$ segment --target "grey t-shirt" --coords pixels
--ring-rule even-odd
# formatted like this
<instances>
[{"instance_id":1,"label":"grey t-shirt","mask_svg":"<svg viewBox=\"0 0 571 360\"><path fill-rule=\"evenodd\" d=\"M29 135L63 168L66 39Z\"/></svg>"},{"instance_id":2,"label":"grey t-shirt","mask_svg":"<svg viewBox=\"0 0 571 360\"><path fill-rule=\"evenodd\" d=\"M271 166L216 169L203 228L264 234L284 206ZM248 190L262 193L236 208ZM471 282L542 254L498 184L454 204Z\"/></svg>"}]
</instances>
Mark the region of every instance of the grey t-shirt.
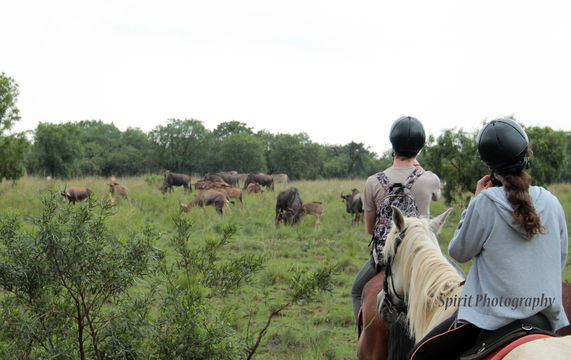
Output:
<instances>
[{"instance_id":1,"label":"grey t-shirt","mask_svg":"<svg viewBox=\"0 0 571 360\"><path fill-rule=\"evenodd\" d=\"M416 180L411 189L412 194L418 207L420 215L428 217L430 214L430 204L431 200L437 201L441 196L440 181L437 175L429 171L424 171L424 173ZM385 194L376 174L368 178L365 185L363 207L365 211L369 211L376 212L377 208ZM414 166L404 167L399 167L391 166L384 171L390 182L395 183L402 182L412 173L415 168Z\"/></svg>"}]
</instances>

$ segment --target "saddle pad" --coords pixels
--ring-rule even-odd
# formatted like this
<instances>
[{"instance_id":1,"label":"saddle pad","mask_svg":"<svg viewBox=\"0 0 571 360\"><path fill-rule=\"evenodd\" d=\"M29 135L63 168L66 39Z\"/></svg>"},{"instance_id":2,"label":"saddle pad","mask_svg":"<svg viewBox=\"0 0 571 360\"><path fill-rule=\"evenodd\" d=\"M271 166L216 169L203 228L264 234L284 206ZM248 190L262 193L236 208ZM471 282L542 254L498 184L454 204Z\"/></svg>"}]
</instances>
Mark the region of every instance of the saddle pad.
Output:
<instances>
[{"instance_id":1,"label":"saddle pad","mask_svg":"<svg viewBox=\"0 0 571 360\"><path fill-rule=\"evenodd\" d=\"M551 336L541 334L531 334L517 339L514 341L508 344L504 347L499 349L483 359L484 360L502 360L506 355L517 347L525 343L535 340L543 338L547 338Z\"/></svg>"}]
</instances>

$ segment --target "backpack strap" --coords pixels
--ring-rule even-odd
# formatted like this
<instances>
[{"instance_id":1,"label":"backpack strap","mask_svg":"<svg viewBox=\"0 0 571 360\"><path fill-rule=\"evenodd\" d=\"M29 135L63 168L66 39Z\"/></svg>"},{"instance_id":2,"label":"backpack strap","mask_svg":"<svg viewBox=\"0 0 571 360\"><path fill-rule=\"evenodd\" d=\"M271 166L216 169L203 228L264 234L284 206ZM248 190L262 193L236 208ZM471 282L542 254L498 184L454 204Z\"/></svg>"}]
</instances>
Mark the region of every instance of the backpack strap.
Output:
<instances>
[{"instance_id":1,"label":"backpack strap","mask_svg":"<svg viewBox=\"0 0 571 360\"><path fill-rule=\"evenodd\" d=\"M411 188L415 182L424 172L422 169L415 168L411 174L406 178L402 184L408 189L412 189ZM385 191L386 193L392 185L393 185L388 178L384 172L380 172L375 175Z\"/></svg>"},{"instance_id":2,"label":"backpack strap","mask_svg":"<svg viewBox=\"0 0 571 360\"><path fill-rule=\"evenodd\" d=\"M381 185L385 191L385 192L388 191L389 188L391 184L388 178L384 172L380 172L376 174L376 176Z\"/></svg>"},{"instance_id":3,"label":"backpack strap","mask_svg":"<svg viewBox=\"0 0 571 360\"><path fill-rule=\"evenodd\" d=\"M424 172L423 170L416 168L415 168L411 174L407 177L403 183L406 188L410 190L413 185L415 182Z\"/></svg>"}]
</instances>

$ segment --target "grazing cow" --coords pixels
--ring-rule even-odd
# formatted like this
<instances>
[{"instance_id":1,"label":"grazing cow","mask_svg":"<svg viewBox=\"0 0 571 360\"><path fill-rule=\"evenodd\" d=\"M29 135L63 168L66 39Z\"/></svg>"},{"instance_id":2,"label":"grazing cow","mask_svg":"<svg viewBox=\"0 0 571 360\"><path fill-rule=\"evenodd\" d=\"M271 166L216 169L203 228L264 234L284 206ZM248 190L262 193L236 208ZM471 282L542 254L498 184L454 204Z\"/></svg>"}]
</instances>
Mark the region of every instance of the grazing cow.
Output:
<instances>
[{"instance_id":1,"label":"grazing cow","mask_svg":"<svg viewBox=\"0 0 571 360\"><path fill-rule=\"evenodd\" d=\"M345 201L346 205L346 212L352 214L353 218L352 223L355 224L359 223L362 220L361 215L364 212L363 207L363 194L356 189L352 189L352 194L345 195L341 193L341 198Z\"/></svg>"},{"instance_id":2,"label":"grazing cow","mask_svg":"<svg viewBox=\"0 0 571 360\"><path fill-rule=\"evenodd\" d=\"M171 173L165 173L164 178L163 185L159 188L164 195L167 191L172 192L174 186L183 186L186 191L192 192L191 184L191 180L190 176L185 174Z\"/></svg>"},{"instance_id":3,"label":"grazing cow","mask_svg":"<svg viewBox=\"0 0 571 360\"><path fill-rule=\"evenodd\" d=\"M253 183L248 184L247 188L247 192L250 193L262 193L263 191L261 185L255 182Z\"/></svg>"},{"instance_id":4,"label":"grazing cow","mask_svg":"<svg viewBox=\"0 0 571 360\"><path fill-rule=\"evenodd\" d=\"M320 218L323 213L324 209L324 208L321 202L312 202L308 203L304 203L302 206L302 215L312 215L316 217L315 227L319 229L320 223Z\"/></svg>"},{"instance_id":5,"label":"grazing cow","mask_svg":"<svg viewBox=\"0 0 571 360\"><path fill-rule=\"evenodd\" d=\"M276 210L276 226L283 222L286 224L291 225L296 224L301 219L302 213L302 200L298 190L294 187L282 191L277 195Z\"/></svg>"},{"instance_id":6,"label":"grazing cow","mask_svg":"<svg viewBox=\"0 0 571 360\"><path fill-rule=\"evenodd\" d=\"M223 187L221 188L217 188L216 190L220 191L225 193L229 199L233 198L237 200L243 208L242 189L233 187Z\"/></svg>"},{"instance_id":7,"label":"grazing cow","mask_svg":"<svg viewBox=\"0 0 571 360\"><path fill-rule=\"evenodd\" d=\"M217 174L208 173L204 175L203 180L214 182L225 182L225 180L218 174Z\"/></svg>"},{"instance_id":8,"label":"grazing cow","mask_svg":"<svg viewBox=\"0 0 571 360\"><path fill-rule=\"evenodd\" d=\"M203 207L207 206L211 206L215 207L216 211L219 215L223 215L223 208L229 204L229 201L227 195L219 191L215 190L206 190L201 192L192 200L187 204L180 203L180 206L184 212L188 212L192 207L197 206Z\"/></svg>"},{"instance_id":9,"label":"grazing cow","mask_svg":"<svg viewBox=\"0 0 571 360\"><path fill-rule=\"evenodd\" d=\"M220 172L215 175L217 175L221 177L224 181L234 187L237 187L239 183L240 178L236 171L229 171L227 172Z\"/></svg>"},{"instance_id":10,"label":"grazing cow","mask_svg":"<svg viewBox=\"0 0 571 360\"><path fill-rule=\"evenodd\" d=\"M112 183L106 184L108 185L110 189L109 189L113 199L117 198L116 197L116 196L120 196L130 202L130 200L128 194L128 188L115 182L110 182Z\"/></svg>"},{"instance_id":11,"label":"grazing cow","mask_svg":"<svg viewBox=\"0 0 571 360\"><path fill-rule=\"evenodd\" d=\"M274 184L287 184L288 182L288 175L286 174L281 173L279 174L275 174L271 175L274 181Z\"/></svg>"},{"instance_id":12,"label":"grazing cow","mask_svg":"<svg viewBox=\"0 0 571 360\"><path fill-rule=\"evenodd\" d=\"M66 187L61 193L62 196L66 197L69 201L69 202L73 202L75 204L77 202L81 202L89 198L92 194L92 190L86 187L76 187L68 188Z\"/></svg>"},{"instance_id":13,"label":"grazing cow","mask_svg":"<svg viewBox=\"0 0 571 360\"><path fill-rule=\"evenodd\" d=\"M243 189L247 189L247 186L251 183L255 182L269 189L274 190L274 181L271 175L261 174L249 174L246 179L244 183Z\"/></svg>"},{"instance_id":14,"label":"grazing cow","mask_svg":"<svg viewBox=\"0 0 571 360\"><path fill-rule=\"evenodd\" d=\"M213 189L226 188L231 186L227 183L223 181L217 181L199 180L201 181L197 181L194 185L196 190L204 190Z\"/></svg>"}]
</instances>

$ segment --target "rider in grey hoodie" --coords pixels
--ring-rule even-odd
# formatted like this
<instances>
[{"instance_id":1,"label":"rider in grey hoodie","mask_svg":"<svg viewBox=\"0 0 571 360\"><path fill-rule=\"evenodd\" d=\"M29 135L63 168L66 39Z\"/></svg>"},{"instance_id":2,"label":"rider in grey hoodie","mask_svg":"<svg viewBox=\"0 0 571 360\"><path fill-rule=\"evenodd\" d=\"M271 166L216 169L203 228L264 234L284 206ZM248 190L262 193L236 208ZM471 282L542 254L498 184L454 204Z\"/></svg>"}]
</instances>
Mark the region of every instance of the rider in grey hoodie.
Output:
<instances>
[{"instance_id":1,"label":"rider in grey hoodie","mask_svg":"<svg viewBox=\"0 0 571 360\"><path fill-rule=\"evenodd\" d=\"M480 157L493 173L478 180L474 197L463 214L454 236L449 246L449 253L456 261L465 262L473 258L473 263L465 282L462 294L455 302L459 309L457 316L453 316L437 326L411 350L411 360L438 359L456 359L471 347L476 354L488 347L486 331L502 328L508 332L514 326L531 330L530 324L537 328L554 331L569 324L562 305L562 271L565 266L568 248L568 232L563 208L557 199L546 189L531 185L531 176L525 171L529 166L528 151L529 141L523 128L511 119L496 119L485 125L478 135L477 144Z\"/></svg>"},{"instance_id":2,"label":"rider in grey hoodie","mask_svg":"<svg viewBox=\"0 0 571 360\"><path fill-rule=\"evenodd\" d=\"M508 201L503 187L490 187L474 197L462 215L461 221L449 246L450 256L461 263L474 258L473 264L467 277L462 296L466 301L461 301L457 319L467 321L483 329L494 330L517 319L523 319L541 311L556 330L569 324L562 305L561 274L566 262L568 245L567 226L563 209L557 198L544 188L535 186L529 189L534 208L541 220L545 230L528 240L521 226L514 221L512 205Z\"/></svg>"}]
</instances>

